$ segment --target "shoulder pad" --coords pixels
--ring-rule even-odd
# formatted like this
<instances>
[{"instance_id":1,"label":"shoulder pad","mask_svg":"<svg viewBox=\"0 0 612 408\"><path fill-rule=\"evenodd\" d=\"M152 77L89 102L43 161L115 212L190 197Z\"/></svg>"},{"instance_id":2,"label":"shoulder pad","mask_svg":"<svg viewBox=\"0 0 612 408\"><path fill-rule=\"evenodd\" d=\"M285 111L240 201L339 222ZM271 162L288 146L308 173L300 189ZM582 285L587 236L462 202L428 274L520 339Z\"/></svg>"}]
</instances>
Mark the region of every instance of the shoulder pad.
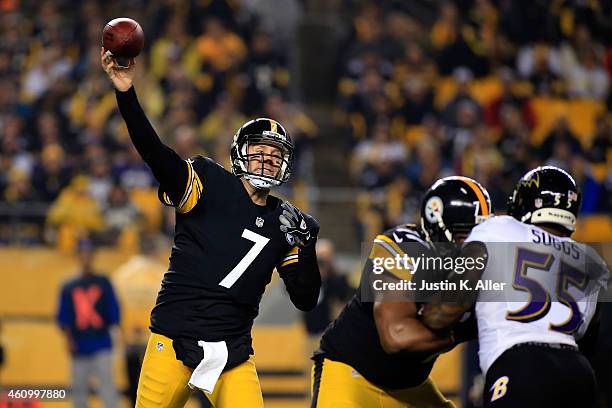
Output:
<instances>
[{"instance_id":1,"label":"shoulder pad","mask_svg":"<svg viewBox=\"0 0 612 408\"><path fill-rule=\"evenodd\" d=\"M499 239L503 237L508 237L511 231L516 231L517 228L530 227L529 225L521 223L511 216L502 215L500 216L494 216L490 217L483 222L475 226L471 231L470 236L481 236L485 234L491 238L495 237Z\"/></svg>"},{"instance_id":2,"label":"shoulder pad","mask_svg":"<svg viewBox=\"0 0 612 408\"><path fill-rule=\"evenodd\" d=\"M200 155L195 155L186 160L190 162L195 166L206 166L215 164L221 167L223 167L223 166L211 158Z\"/></svg>"}]
</instances>

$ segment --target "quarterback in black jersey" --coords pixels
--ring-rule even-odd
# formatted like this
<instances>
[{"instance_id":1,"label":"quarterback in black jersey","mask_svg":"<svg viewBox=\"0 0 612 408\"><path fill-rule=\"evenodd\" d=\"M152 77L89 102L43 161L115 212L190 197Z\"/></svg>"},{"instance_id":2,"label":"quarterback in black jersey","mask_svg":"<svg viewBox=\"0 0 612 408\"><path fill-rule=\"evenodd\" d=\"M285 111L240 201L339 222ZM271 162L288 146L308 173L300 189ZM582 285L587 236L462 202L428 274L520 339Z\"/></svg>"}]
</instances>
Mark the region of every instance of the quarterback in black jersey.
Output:
<instances>
[{"instance_id":1,"label":"quarterback in black jersey","mask_svg":"<svg viewBox=\"0 0 612 408\"><path fill-rule=\"evenodd\" d=\"M476 335L473 318L459 325L452 331L437 332L429 329L419 320L419 303L404 298L400 301L385 300L368 295L373 291L371 280L374 260L407 256L415 258L433 256L450 256L475 225L481 222L491 214L491 201L487 191L477 182L466 177L447 177L436 182L427 192L421 205L421 226L411 225L398 226L376 237L362 275L360 289L338 317L325 331L314 357L311 408L358 407L362 408L453 407L453 403L446 399L429 379L429 375L438 354L450 349L460 342ZM380 276L388 282L419 279L420 271L413 275L394 266L387 266Z\"/></svg>"},{"instance_id":2,"label":"quarterback in black jersey","mask_svg":"<svg viewBox=\"0 0 612 408\"><path fill-rule=\"evenodd\" d=\"M262 395L252 356L251 331L266 284L270 282L273 270L277 269L295 306L304 312L316 306L321 281L316 259L315 246L319 227L315 219L268 193L272 189L290 178L294 144L282 125L272 119L260 118L247 122L236 132L231 148L232 173L210 159L200 156L184 160L162 143L142 110L133 87L134 60L127 69L118 68L109 52L101 51L102 65L115 87L119 109L127 125L132 142L159 182L159 198L164 204L176 207L176 227L169 268L164 276L156 304L151 315L151 334L141 372L137 395L136 407L182 407L194 388L203 390L216 408L263 407Z\"/></svg>"}]
</instances>

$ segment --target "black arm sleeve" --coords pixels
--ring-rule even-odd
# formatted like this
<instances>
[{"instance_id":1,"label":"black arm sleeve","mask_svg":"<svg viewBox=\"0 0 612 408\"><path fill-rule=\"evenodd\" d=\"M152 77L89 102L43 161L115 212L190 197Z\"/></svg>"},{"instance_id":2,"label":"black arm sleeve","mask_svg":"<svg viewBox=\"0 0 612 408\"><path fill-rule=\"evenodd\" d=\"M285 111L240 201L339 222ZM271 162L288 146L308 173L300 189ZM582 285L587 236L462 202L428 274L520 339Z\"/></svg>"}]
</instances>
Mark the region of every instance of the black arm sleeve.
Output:
<instances>
[{"instance_id":1,"label":"black arm sleeve","mask_svg":"<svg viewBox=\"0 0 612 408\"><path fill-rule=\"evenodd\" d=\"M127 126L131 140L139 154L151 169L155 177L161 185L162 189L167 193L174 202L178 202L186 188L188 175L187 163L173 150L162 143L146 116L138 100L133 86L128 90L124 92L116 90L116 98L120 112Z\"/></svg>"},{"instance_id":2,"label":"black arm sleeve","mask_svg":"<svg viewBox=\"0 0 612 408\"><path fill-rule=\"evenodd\" d=\"M313 244L299 249L298 256L298 262L292 263L277 269L284 282L292 302L300 311L310 311L316 306L321 285L321 279L316 256L315 245Z\"/></svg>"}]
</instances>

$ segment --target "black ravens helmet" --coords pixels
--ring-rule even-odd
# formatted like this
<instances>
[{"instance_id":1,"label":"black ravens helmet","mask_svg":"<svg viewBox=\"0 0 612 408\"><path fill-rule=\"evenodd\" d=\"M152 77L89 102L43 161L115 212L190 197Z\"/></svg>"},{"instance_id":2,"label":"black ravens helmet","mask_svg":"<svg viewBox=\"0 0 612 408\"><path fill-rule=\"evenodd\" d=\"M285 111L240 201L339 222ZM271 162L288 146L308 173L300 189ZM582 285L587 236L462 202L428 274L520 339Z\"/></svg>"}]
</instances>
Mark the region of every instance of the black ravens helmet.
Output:
<instances>
[{"instance_id":1,"label":"black ravens helmet","mask_svg":"<svg viewBox=\"0 0 612 408\"><path fill-rule=\"evenodd\" d=\"M571 232L575 231L575 226L581 202L581 195L574 180L565 170L552 166L542 166L527 172L518 182L508 203L508 214L522 222L530 224L554 224L559 225Z\"/></svg>"},{"instance_id":2,"label":"black ravens helmet","mask_svg":"<svg viewBox=\"0 0 612 408\"><path fill-rule=\"evenodd\" d=\"M457 234L468 234L474 226L482 222L493 213L490 196L486 189L476 181L468 177L456 176L439 179L426 193L422 201L421 216L421 226L429 241L433 243L457 243Z\"/></svg>"},{"instance_id":3,"label":"black ravens helmet","mask_svg":"<svg viewBox=\"0 0 612 408\"><path fill-rule=\"evenodd\" d=\"M288 133L282 125L274 120L266 118L257 118L246 123L237 131L234 137L230 153L233 173L238 177L243 176L255 187L259 189L268 189L287 181L291 175L294 153L294 145ZM263 164L257 172L249 171L249 161L256 156L263 162L268 158L273 158L281 161L280 168L277 174L273 176L264 174L264 169ZM255 144L265 144L274 146L280 149L283 157L279 157L263 153L255 153L249 154L249 146Z\"/></svg>"}]
</instances>

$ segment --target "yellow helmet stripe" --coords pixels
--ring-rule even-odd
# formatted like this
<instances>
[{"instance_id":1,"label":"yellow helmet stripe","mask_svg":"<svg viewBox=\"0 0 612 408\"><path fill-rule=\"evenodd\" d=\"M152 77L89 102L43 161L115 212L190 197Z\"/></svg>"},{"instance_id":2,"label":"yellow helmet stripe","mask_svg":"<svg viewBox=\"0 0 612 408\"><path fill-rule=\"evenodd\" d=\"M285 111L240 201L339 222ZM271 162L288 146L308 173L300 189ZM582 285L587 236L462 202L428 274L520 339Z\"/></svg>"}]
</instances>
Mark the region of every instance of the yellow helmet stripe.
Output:
<instances>
[{"instance_id":1,"label":"yellow helmet stripe","mask_svg":"<svg viewBox=\"0 0 612 408\"><path fill-rule=\"evenodd\" d=\"M273 132L278 133L277 130L277 122L271 119L269 119L270 124L272 133Z\"/></svg>"}]
</instances>

